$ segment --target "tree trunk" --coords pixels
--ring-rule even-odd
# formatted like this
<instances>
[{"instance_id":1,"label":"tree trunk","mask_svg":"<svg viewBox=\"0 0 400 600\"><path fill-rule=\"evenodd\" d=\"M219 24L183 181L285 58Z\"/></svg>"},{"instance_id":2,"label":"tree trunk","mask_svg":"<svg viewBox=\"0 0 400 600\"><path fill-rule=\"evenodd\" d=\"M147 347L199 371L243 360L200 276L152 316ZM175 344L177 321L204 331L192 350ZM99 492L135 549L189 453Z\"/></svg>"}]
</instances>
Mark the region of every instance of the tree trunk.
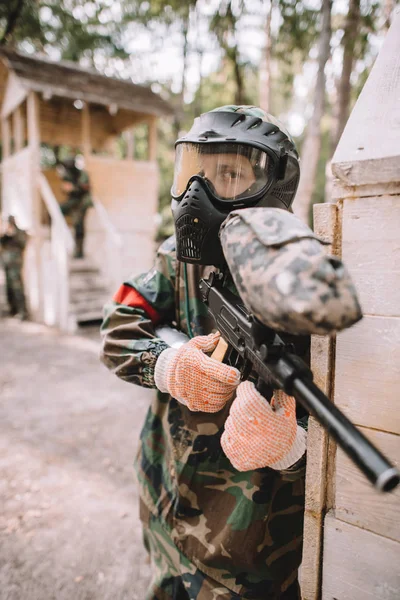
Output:
<instances>
[{"instance_id":1,"label":"tree trunk","mask_svg":"<svg viewBox=\"0 0 400 600\"><path fill-rule=\"evenodd\" d=\"M238 53L237 46L235 46L231 54L230 54L233 65L234 71L234 75L236 83L235 104L240 105L244 104L244 85L242 69L241 65L239 63L239 58Z\"/></svg>"},{"instance_id":2,"label":"tree trunk","mask_svg":"<svg viewBox=\"0 0 400 600\"><path fill-rule=\"evenodd\" d=\"M395 6L396 0L384 0L383 6L384 20L384 28L386 32L389 28L391 24L392 16L393 11Z\"/></svg>"},{"instance_id":3,"label":"tree trunk","mask_svg":"<svg viewBox=\"0 0 400 600\"><path fill-rule=\"evenodd\" d=\"M8 43L11 39L14 31L17 25L17 23L21 15L24 3L24 0L16 0L13 6L9 7L9 12L5 29L2 37L0 40L0 47Z\"/></svg>"},{"instance_id":4,"label":"tree trunk","mask_svg":"<svg viewBox=\"0 0 400 600\"><path fill-rule=\"evenodd\" d=\"M310 208L314 187L321 143L321 134L320 127L325 107L325 67L330 55L331 25L331 0L323 0L322 7L322 22L319 40L318 65L318 70L314 96L314 107L312 116L309 123L301 154L301 173L299 186L294 205L294 213L308 225L309 221Z\"/></svg>"},{"instance_id":5,"label":"tree trunk","mask_svg":"<svg viewBox=\"0 0 400 600\"><path fill-rule=\"evenodd\" d=\"M260 80L259 103L260 107L267 112L270 112L271 108L271 65L272 51L271 28L271 22L273 6L273 0L270 0L269 9L266 20L265 35L265 45L260 72Z\"/></svg>"},{"instance_id":6,"label":"tree trunk","mask_svg":"<svg viewBox=\"0 0 400 600\"><path fill-rule=\"evenodd\" d=\"M337 86L337 104L338 110L336 124L336 129L332 143L332 156L334 152L341 136L349 115L350 104L351 84L350 80L354 63L354 50L360 23L360 0L349 0L349 9L346 19L342 41L343 51L343 59L341 76Z\"/></svg>"},{"instance_id":7,"label":"tree trunk","mask_svg":"<svg viewBox=\"0 0 400 600\"><path fill-rule=\"evenodd\" d=\"M174 126L175 134L175 139L179 139L182 128L182 122L184 114L184 98L186 87L186 82L188 62L188 48L189 44L188 39L188 35L190 19L190 8L183 20L183 27L182 34L184 39L183 46L183 61L181 81L181 90L178 98L178 102L175 108Z\"/></svg>"}]
</instances>

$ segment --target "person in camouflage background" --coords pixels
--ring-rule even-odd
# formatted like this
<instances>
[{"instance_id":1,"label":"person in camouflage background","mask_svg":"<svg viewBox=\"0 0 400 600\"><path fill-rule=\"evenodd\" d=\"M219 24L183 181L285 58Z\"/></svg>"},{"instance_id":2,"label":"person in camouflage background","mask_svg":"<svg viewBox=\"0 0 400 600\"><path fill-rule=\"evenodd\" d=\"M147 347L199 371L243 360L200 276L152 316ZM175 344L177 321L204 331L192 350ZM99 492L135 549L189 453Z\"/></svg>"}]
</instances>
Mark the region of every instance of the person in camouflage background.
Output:
<instances>
[{"instance_id":1,"label":"person in camouflage background","mask_svg":"<svg viewBox=\"0 0 400 600\"><path fill-rule=\"evenodd\" d=\"M216 362L206 355L219 340L214 325L201 298L198 282L216 268L196 256L191 262L183 257L185 247L192 253L197 232L189 232L189 240L182 241L178 219L174 213L177 236L166 240L158 250L154 267L148 273L125 280L105 310L101 331L103 338L101 359L117 376L130 383L150 388L160 387L145 420L135 464L140 490L140 515L144 530L144 541L152 559L153 575L145 600L231 600L235 599L272 600L297 600L301 598L297 575L301 560L305 478L305 447L283 468L271 468L267 461L257 468L236 468L224 451L221 442L231 409L237 400L233 392L238 385L233 368ZM201 116L214 119L213 136L218 135L219 110L223 119L233 123L237 116L254 130L255 124L270 128L290 149L289 138L271 117L256 107L227 106ZM174 398L161 383L164 356L176 352L188 357L197 352L198 363L183 362L183 375L189 390L187 397ZM160 325L167 325L187 334L191 341L175 351L156 333ZM189 175L190 181L183 184L181 196L173 205L175 212L193 182L197 203L201 202L203 178ZM270 196L272 179L259 187L259 205L276 205L282 195ZM204 381L198 400L190 393L191 381L200 382ZM192 137L204 139L203 131L210 129L200 123ZM216 365L221 368L221 376L210 380L208 372ZM217 409L206 407L210 397L222 399ZM292 197L286 205L288 194L282 207L289 210L299 179L292 186ZM260 157L257 153L254 169L261 182ZM232 147L238 161L240 152L248 159L249 151ZM233 208L228 203L221 214L224 219ZM176 173L183 166L177 151ZM192 344L198 344L205 353L194 350ZM305 435L304 418L298 425ZM297 177L297 171L293 168L290 177ZM290 150L291 161L297 154ZM221 136L227 137L221 125ZM195 217L195 226L202 220ZM249 130L250 141L255 136Z\"/></svg>"},{"instance_id":2,"label":"person in camouflage background","mask_svg":"<svg viewBox=\"0 0 400 600\"><path fill-rule=\"evenodd\" d=\"M62 179L62 184L61 189L67 195L67 199L61 205L61 210L64 215L70 217L74 229L75 245L74 258L84 258L85 215L87 211L93 204L90 195L90 186L88 174L83 170L78 168L75 163L75 158L71 158L63 161L59 164L58 169Z\"/></svg>"},{"instance_id":3,"label":"person in camouflage background","mask_svg":"<svg viewBox=\"0 0 400 600\"><path fill-rule=\"evenodd\" d=\"M7 300L11 316L17 316L23 320L28 318L22 273L23 265L24 252L27 241L27 233L16 225L15 217L10 215L0 237L1 259L5 271Z\"/></svg>"}]
</instances>

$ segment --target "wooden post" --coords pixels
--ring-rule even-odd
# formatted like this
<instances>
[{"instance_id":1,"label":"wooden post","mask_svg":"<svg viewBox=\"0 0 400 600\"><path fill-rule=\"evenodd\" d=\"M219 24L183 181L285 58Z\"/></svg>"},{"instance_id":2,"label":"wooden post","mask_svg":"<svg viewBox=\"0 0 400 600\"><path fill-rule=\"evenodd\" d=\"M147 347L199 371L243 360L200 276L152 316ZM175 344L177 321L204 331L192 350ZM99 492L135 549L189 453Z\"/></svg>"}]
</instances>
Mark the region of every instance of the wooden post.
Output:
<instances>
[{"instance_id":1,"label":"wooden post","mask_svg":"<svg viewBox=\"0 0 400 600\"><path fill-rule=\"evenodd\" d=\"M303 598L309 600L318 600L320 596L322 569L323 525L326 512L332 505L331 484L333 480L332 471L334 466L335 444L330 440L326 429L310 416L308 431L306 484L307 489L305 511L303 557L301 571L301 586ZM311 339L311 365L315 382L329 398L333 398L333 380L335 337L313 335ZM317 235L330 245L326 246L326 253L336 255L340 254L340 220L339 207L334 204L325 203L314 205L314 230Z\"/></svg>"},{"instance_id":2,"label":"wooden post","mask_svg":"<svg viewBox=\"0 0 400 600\"><path fill-rule=\"evenodd\" d=\"M149 161L156 161L157 151L157 120L154 116L149 122L149 139L148 143L149 149L149 155L148 157Z\"/></svg>"},{"instance_id":3,"label":"wooden post","mask_svg":"<svg viewBox=\"0 0 400 600\"><path fill-rule=\"evenodd\" d=\"M24 125L22 111L21 106L18 106L15 110L12 115L13 128L14 150L16 153L23 149L24 145Z\"/></svg>"},{"instance_id":4,"label":"wooden post","mask_svg":"<svg viewBox=\"0 0 400 600\"><path fill-rule=\"evenodd\" d=\"M31 306L31 310L37 319L42 321L44 308L41 251L42 246L41 231L41 199L39 191L40 155L40 115L39 98L36 92L30 90L27 100L27 111L28 141L31 153L31 211L32 225L31 232L33 239L35 263L37 294L37 306Z\"/></svg>"},{"instance_id":5,"label":"wooden post","mask_svg":"<svg viewBox=\"0 0 400 600\"><path fill-rule=\"evenodd\" d=\"M127 147L126 159L130 160L134 160L135 142L134 131L133 127L125 132Z\"/></svg>"},{"instance_id":6,"label":"wooden post","mask_svg":"<svg viewBox=\"0 0 400 600\"><path fill-rule=\"evenodd\" d=\"M1 121L2 131L2 136L3 160L7 158L11 155L11 131L9 119L8 117L4 117Z\"/></svg>"},{"instance_id":7,"label":"wooden post","mask_svg":"<svg viewBox=\"0 0 400 600\"><path fill-rule=\"evenodd\" d=\"M85 102L82 109L82 149L84 157L86 162L92 150L91 143L90 120L90 105Z\"/></svg>"}]
</instances>

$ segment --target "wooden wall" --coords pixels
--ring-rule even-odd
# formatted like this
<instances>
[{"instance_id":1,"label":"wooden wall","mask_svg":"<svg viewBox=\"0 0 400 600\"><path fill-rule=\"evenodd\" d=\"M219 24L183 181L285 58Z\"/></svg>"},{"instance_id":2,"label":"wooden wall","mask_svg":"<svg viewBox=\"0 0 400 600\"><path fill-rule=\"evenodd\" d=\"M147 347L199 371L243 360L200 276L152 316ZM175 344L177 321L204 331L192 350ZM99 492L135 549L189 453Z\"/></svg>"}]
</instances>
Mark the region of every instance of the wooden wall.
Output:
<instances>
[{"instance_id":1,"label":"wooden wall","mask_svg":"<svg viewBox=\"0 0 400 600\"><path fill-rule=\"evenodd\" d=\"M395 465L400 468L400 414L399 405L400 357L400 260L395 261L400 252L400 196L383 196L347 198L342 201L342 258L350 270L359 295L364 314L362 321L337 336L335 357L334 402ZM322 600L361 600L369 598L376 600L397 600L400 596L400 487L388 494L376 491L340 448L328 458L334 467L333 494L324 523L322 582Z\"/></svg>"},{"instance_id":2,"label":"wooden wall","mask_svg":"<svg viewBox=\"0 0 400 600\"><path fill-rule=\"evenodd\" d=\"M99 200L106 209L111 222L120 236L122 247L120 257L120 265L116 265L117 278L125 278L132 274L143 272L150 268L154 259L154 248L155 216L158 204L158 167L156 162L148 161L119 160L91 155L86 158L86 166L90 179L94 198ZM106 263L107 259L105 253L111 251L104 246L104 232L94 211L88 213L87 226L87 244L88 254L101 265Z\"/></svg>"},{"instance_id":3,"label":"wooden wall","mask_svg":"<svg viewBox=\"0 0 400 600\"><path fill-rule=\"evenodd\" d=\"M81 147L82 141L82 110L75 107L72 100L61 98L53 97L48 100L40 98L40 119L41 141L53 145L68 145L75 148ZM117 136L125 129L132 127L136 124L149 121L150 117L142 114L120 109L115 115L111 115L106 107L92 104L90 108L90 138L92 150L101 151L107 149L109 138Z\"/></svg>"},{"instance_id":4,"label":"wooden wall","mask_svg":"<svg viewBox=\"0 0 400 600\"><path fill-rule=\"evenodd\" d=\"M312 363L317 379L334 402L395 465L400 468L400 130L399 108L400 88L400 11L397 11L381 52L351 115L332 161L335 205L321 205L315 213L315 229L330 237L332 250L341 255L356 285L364 316L359 323L331 339L315 338L312 343ZM400 487L389 493L378 492L317 424L311 418L308 445L307 488L304 554L302 570L302 591L304 600L399 600L400 593Z\"/></svg>"},{"instance_id":5,"label":"wooden wall","mask_svg":"<svg viewBox=\"0 0 400 600\"><path fill-rule=\"evenodd\" d=\"M32 162L34 158L30 147L25 147L24 149L2 161L2 204L4 213L8 214L11 213L15 215L20 226L25 229L31 229L33 222L32 173Z\"/></svg>"}]
</instances>

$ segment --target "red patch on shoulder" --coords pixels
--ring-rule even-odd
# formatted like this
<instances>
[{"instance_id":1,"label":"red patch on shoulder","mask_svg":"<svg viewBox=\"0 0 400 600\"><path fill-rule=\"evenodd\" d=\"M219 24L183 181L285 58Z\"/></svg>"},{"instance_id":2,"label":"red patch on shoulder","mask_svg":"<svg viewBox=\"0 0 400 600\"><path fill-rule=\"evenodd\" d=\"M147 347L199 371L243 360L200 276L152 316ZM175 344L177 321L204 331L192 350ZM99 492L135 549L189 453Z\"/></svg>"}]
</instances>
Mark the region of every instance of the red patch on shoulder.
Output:
<instances>
[{"instance_id":1,"label":"red patch on shoulder","mask_svg":"<svg viewBox=\"0 0 400 600\"><path fill-rule=\"evenodd\" d=\"M129 286L125 285L121 285L120 287L112 299L116 302L123 305L135 308L139 308L143 309L150 318L153 323L157 323L161 318L160 314L155 310L137 290Z\"/></svg>"}]
</instances>

